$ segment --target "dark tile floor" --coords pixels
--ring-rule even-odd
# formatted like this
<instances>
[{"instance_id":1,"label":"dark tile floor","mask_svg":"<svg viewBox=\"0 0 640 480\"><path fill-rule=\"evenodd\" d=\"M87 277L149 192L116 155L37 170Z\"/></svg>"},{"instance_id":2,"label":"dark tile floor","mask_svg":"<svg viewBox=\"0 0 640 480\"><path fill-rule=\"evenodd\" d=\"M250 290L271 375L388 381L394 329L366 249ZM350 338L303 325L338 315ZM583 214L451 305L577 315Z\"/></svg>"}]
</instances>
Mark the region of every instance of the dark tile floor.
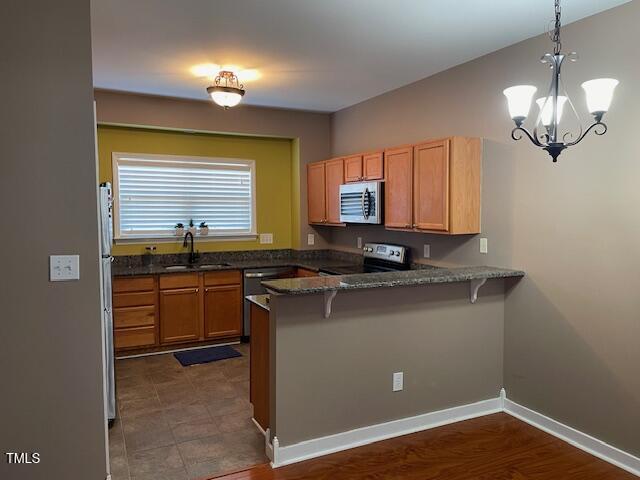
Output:
<instances>
[{"instance_id":1,"label":"dark tile floor","mask_svg":"<svg viewBox=\"0 0 640 480\"><path fill-rule=\"evenodd\" d=\"M252 421L252 407L249 401L249 349L247 344L233 346L242 353L241 357L183 368L171 353L116 361L116 383L119 417L109 432L112 480L181 480L205 478L269 461L264 454L264 438Z\"/></svg>"}]
</instances>

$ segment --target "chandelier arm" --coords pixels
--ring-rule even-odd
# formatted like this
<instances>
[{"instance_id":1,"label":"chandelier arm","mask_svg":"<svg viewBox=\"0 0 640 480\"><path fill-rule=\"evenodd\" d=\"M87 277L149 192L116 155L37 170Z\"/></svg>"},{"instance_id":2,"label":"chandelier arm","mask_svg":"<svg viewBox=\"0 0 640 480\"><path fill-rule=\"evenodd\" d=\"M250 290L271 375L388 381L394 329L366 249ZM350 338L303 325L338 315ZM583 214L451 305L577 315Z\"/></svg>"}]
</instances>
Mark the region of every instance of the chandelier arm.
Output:
<instances>
[{"instance_id":1,"label":"chandelier arm","mask_svg":"<svg viewBox=\"0 0 640 480\"><path fill-rule=\"evenodd\" d=\"M567 91L563 81L560 76L559 84L562 89L565 96L567 100L566 101L569 105L578 124L578 131L576 136L574 137L572 132L566 132L562 137L563 143L567 137L572 138L580 138L583 136L584 128L576 109Z\"/></svg>"},{"instance_id":2,"label":"chandelier arm","mask_svg":"<svg viewBox=\"0 0 640 480\"><path fill-rule=\"evenodd\" d=\"M512 130L511 135L512 139L518 141L524 136L518 134L518 132L521 132L529 138L532 143L539 147L543 147L546 146L539 141L539 140L523 127L516 127Z\"/></svg>"},{"instance_id":3,"label":"chandelier arm","mask_svg":"<svg viewBox=\"0 0 640 480\"><path fill-rule=\"evenodd\" d=\"M596 121L587 128L575 141L564 144L568 147L573 146L577 144L593 129L595 134L600 136L605 134L607 132L608 128L606 124L600 121ZM598 127L602 127L600 131L598 131Z\"/></svg>"}]
</instances>

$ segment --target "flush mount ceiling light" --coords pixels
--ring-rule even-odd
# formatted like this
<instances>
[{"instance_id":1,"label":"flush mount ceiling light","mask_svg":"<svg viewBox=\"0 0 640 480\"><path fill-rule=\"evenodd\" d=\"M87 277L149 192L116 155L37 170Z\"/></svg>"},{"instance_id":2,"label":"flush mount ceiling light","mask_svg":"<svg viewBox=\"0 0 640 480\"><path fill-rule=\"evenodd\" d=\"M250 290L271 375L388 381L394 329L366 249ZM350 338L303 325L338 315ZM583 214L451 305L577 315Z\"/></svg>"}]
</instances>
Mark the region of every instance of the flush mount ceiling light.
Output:
<instances>
[{"instance_id":1,"label":"flush mount ceiling light","mask_svg":"<svg viewBox=\"0 0 640 480\"><path fill-rule=\"evenodd\" d=\"M222 70L214 80L214 85L207 87L207 92L215 103L223 107L225 110L231 107L238 105L245 93L244 86L240 83L238 78L232 71Z\"/></svg>"},{"instance_id":2,"label":"flush mount ceiling light","mask_svg":"<svg viewBox=\"0 0 640 480\"><path fill-rule=\"evenodd\" d=\"M537 88L530 85L520 85L505 89L503 93L507 97L509 113L516 126L511 133L513 140L520 140L525 134L533 144L547 151L555 163L561 151L578 143L592 130L599 136L607 132L607 126L602 121L604 114L608 111L618 79L606 78L595 79L581 83L585 93L588 110L594 116L594 122L585 130L580 122L578 115L568 95L561 79L561 66L566 57L571 61L577 61L577 55L574 51L566 55L561 53L561 42L560 38L561 22L560 0L555 0L555 26L550 35L554 45L554 54L547 53L542 57L541 62L548 65L552 71L551 83L547 96L535 100L539 107L539 113L532 133L524 128L523 124L529 113L531 102ZM578 121L578 131L575 135L570 132L559 135L559 124L567 105ZM539 124L545 127L544 134L538 131Z\"/></svg>"}]
</instances>

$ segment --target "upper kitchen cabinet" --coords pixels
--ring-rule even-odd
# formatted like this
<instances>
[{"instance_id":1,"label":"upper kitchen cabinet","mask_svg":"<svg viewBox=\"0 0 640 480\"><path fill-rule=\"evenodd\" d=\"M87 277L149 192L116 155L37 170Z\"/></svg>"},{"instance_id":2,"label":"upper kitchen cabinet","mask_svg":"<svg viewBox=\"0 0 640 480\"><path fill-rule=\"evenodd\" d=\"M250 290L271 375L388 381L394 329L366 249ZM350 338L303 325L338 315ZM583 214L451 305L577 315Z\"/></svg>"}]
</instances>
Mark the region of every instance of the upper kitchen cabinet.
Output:
<instances>
[{"instance_id":1,"label":"upper kitchen cabinet","mask_svg":"<svg viewBox=\"0 0 640 480\"><path fill-rule=\"evenodd\" d=\"M380 180L384 178L383 157L383 152L371 152L373 153L355 155L344 158L345 183L353 182L376 180Z\"/></svg>"},{"instance_id":2,"label":"upper kitchen cabinet","mask_svg":"<svg viewBox=\"0 0 640 480\"><path fill-rule=\"evenodd\" d=\"M308 223L324 223L326 219L326 197L325 186L326 182L325 169L325 162L315 162L307 165L307 184L308 206Z\"/></svg>"},{"instance_id":3,"label":"upper kitchen cabinet","mask_svg":"<svg viewBox=\"0 0 640 480\"><path fill-rule=\"evenodd\" d=\"M326 191L326 222L332 224L340 224L340 185L344 183L344 164L343 159L337 159L333 160L325 161Z\"/></svg>"},{"instance_id":4,"label":"upper kitchen cabinet","mask_svg":"<svg viewBox=\"0 0 640 480\"><path fill-rule=\"evenodd\" d=\"M340 220L339 188L344 182L344 160L340 158L320 162L312 163L307 166L308 204L308 222L314 224L337 225L341 225Z\"/></svg>"},{"instance_id":5,"label":"upper kitchen cabinet","mask_svg":"<svg viewBox=\"0 0 640 480\"><path fill-rule=\"evenodd\" d=\"M395 228L408 229L412 228L413 218L413 147L406 147L390 149L385 151L385 178L386 180L384 189L385 207L385 226L389 228Z\"/></svg>"},{"instance_id":6,"label":"upper kitchen cabinet","mask_svg":"<svg viewBox=\"0 0 640 480\"><path fill-rule=\"evenodd\" d=\"M413 207L414 215L414 228L423 230L448 231L449 227L449 140L420 144L414 147L413 157L414 203Z\"/></svg>"},{"instance_id":7,"label":"upper kitchen cabinet","mask_svg":"<svg viewBox=\"0 0 640 480\"><path fill-rule=\"evenodd\" d=\"M383 152L374 152L363 155L363 162L364 180L368 181L373 180L382 180L384 177L384 167Z\"/></svg>"},{"instance_id":8,"label":"upper kitchen cabinet","mask_svg":"<svg viewBox=\"0 0 640 480\"><path fill-rule=\"evenodd\" d=\"M426 142L413 146L411 154L407 152L407 148L388 150L385 155L387 180L385 198L386 220L385 224L387 228L454 235L480 233L481 146L480 138L451 137L444 139ZM411 185L407 186L410 175Z\"/></svg>"}]
</instances>

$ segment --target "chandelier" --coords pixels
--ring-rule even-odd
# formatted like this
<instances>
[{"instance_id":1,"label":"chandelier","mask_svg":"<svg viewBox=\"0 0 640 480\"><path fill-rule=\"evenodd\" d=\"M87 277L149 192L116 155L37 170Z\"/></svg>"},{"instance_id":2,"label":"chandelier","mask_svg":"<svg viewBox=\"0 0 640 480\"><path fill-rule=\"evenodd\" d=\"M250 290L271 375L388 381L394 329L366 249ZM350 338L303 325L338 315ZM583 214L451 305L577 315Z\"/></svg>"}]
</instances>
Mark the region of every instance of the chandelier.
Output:
<instances>
[{"instance_id":1,"label":"chandelier","mask_svg":"<svg viewBox=\"0 0 640 480\"><path fill-rule=\"evenodd\" d=\"M506 88L503 93L507 97L509 113L516 125L510 135L516 141L525 136L535 145L547 151L555 163L562 150L579 143L592 129L596 135L606 134L607 126L602 121L604 114L608 111L618 79L602 78L587 81L581 84L585 92L588 109L595 121L587 128L583 128L573 104L567 94L561 78L561 68L564 60L577 61L577 55L574 51L566 55L561 52L562 45L560 37L561 23L561 13L560 0L555 0L555 26L550 36L554 45L554 54L547 53L541 59L542 64L548 64L553 74L547 96L536 99L539 111L532 133L522 126L528 115L532 100L537 88L530 85L522 85ZM579 123L578 130L575 134L571 132L561 133L559 127L563 112L568 106ZM544 131L539 131L540 126L544 126Z\"/></svg>"},{"instance_id":2,"label":"chandelier","mask_svg":"<svg viewBox=\"0 0 640 480\"><path fill-rule=\"evenodd\" d=\"M214 80L214 85L207 87L207 92L215 103L223 107L225 110L231 107L238 105L245 93L244 87L239 81L237 76L231 71L221 70Z\"/></svg>"}]
</instances>

